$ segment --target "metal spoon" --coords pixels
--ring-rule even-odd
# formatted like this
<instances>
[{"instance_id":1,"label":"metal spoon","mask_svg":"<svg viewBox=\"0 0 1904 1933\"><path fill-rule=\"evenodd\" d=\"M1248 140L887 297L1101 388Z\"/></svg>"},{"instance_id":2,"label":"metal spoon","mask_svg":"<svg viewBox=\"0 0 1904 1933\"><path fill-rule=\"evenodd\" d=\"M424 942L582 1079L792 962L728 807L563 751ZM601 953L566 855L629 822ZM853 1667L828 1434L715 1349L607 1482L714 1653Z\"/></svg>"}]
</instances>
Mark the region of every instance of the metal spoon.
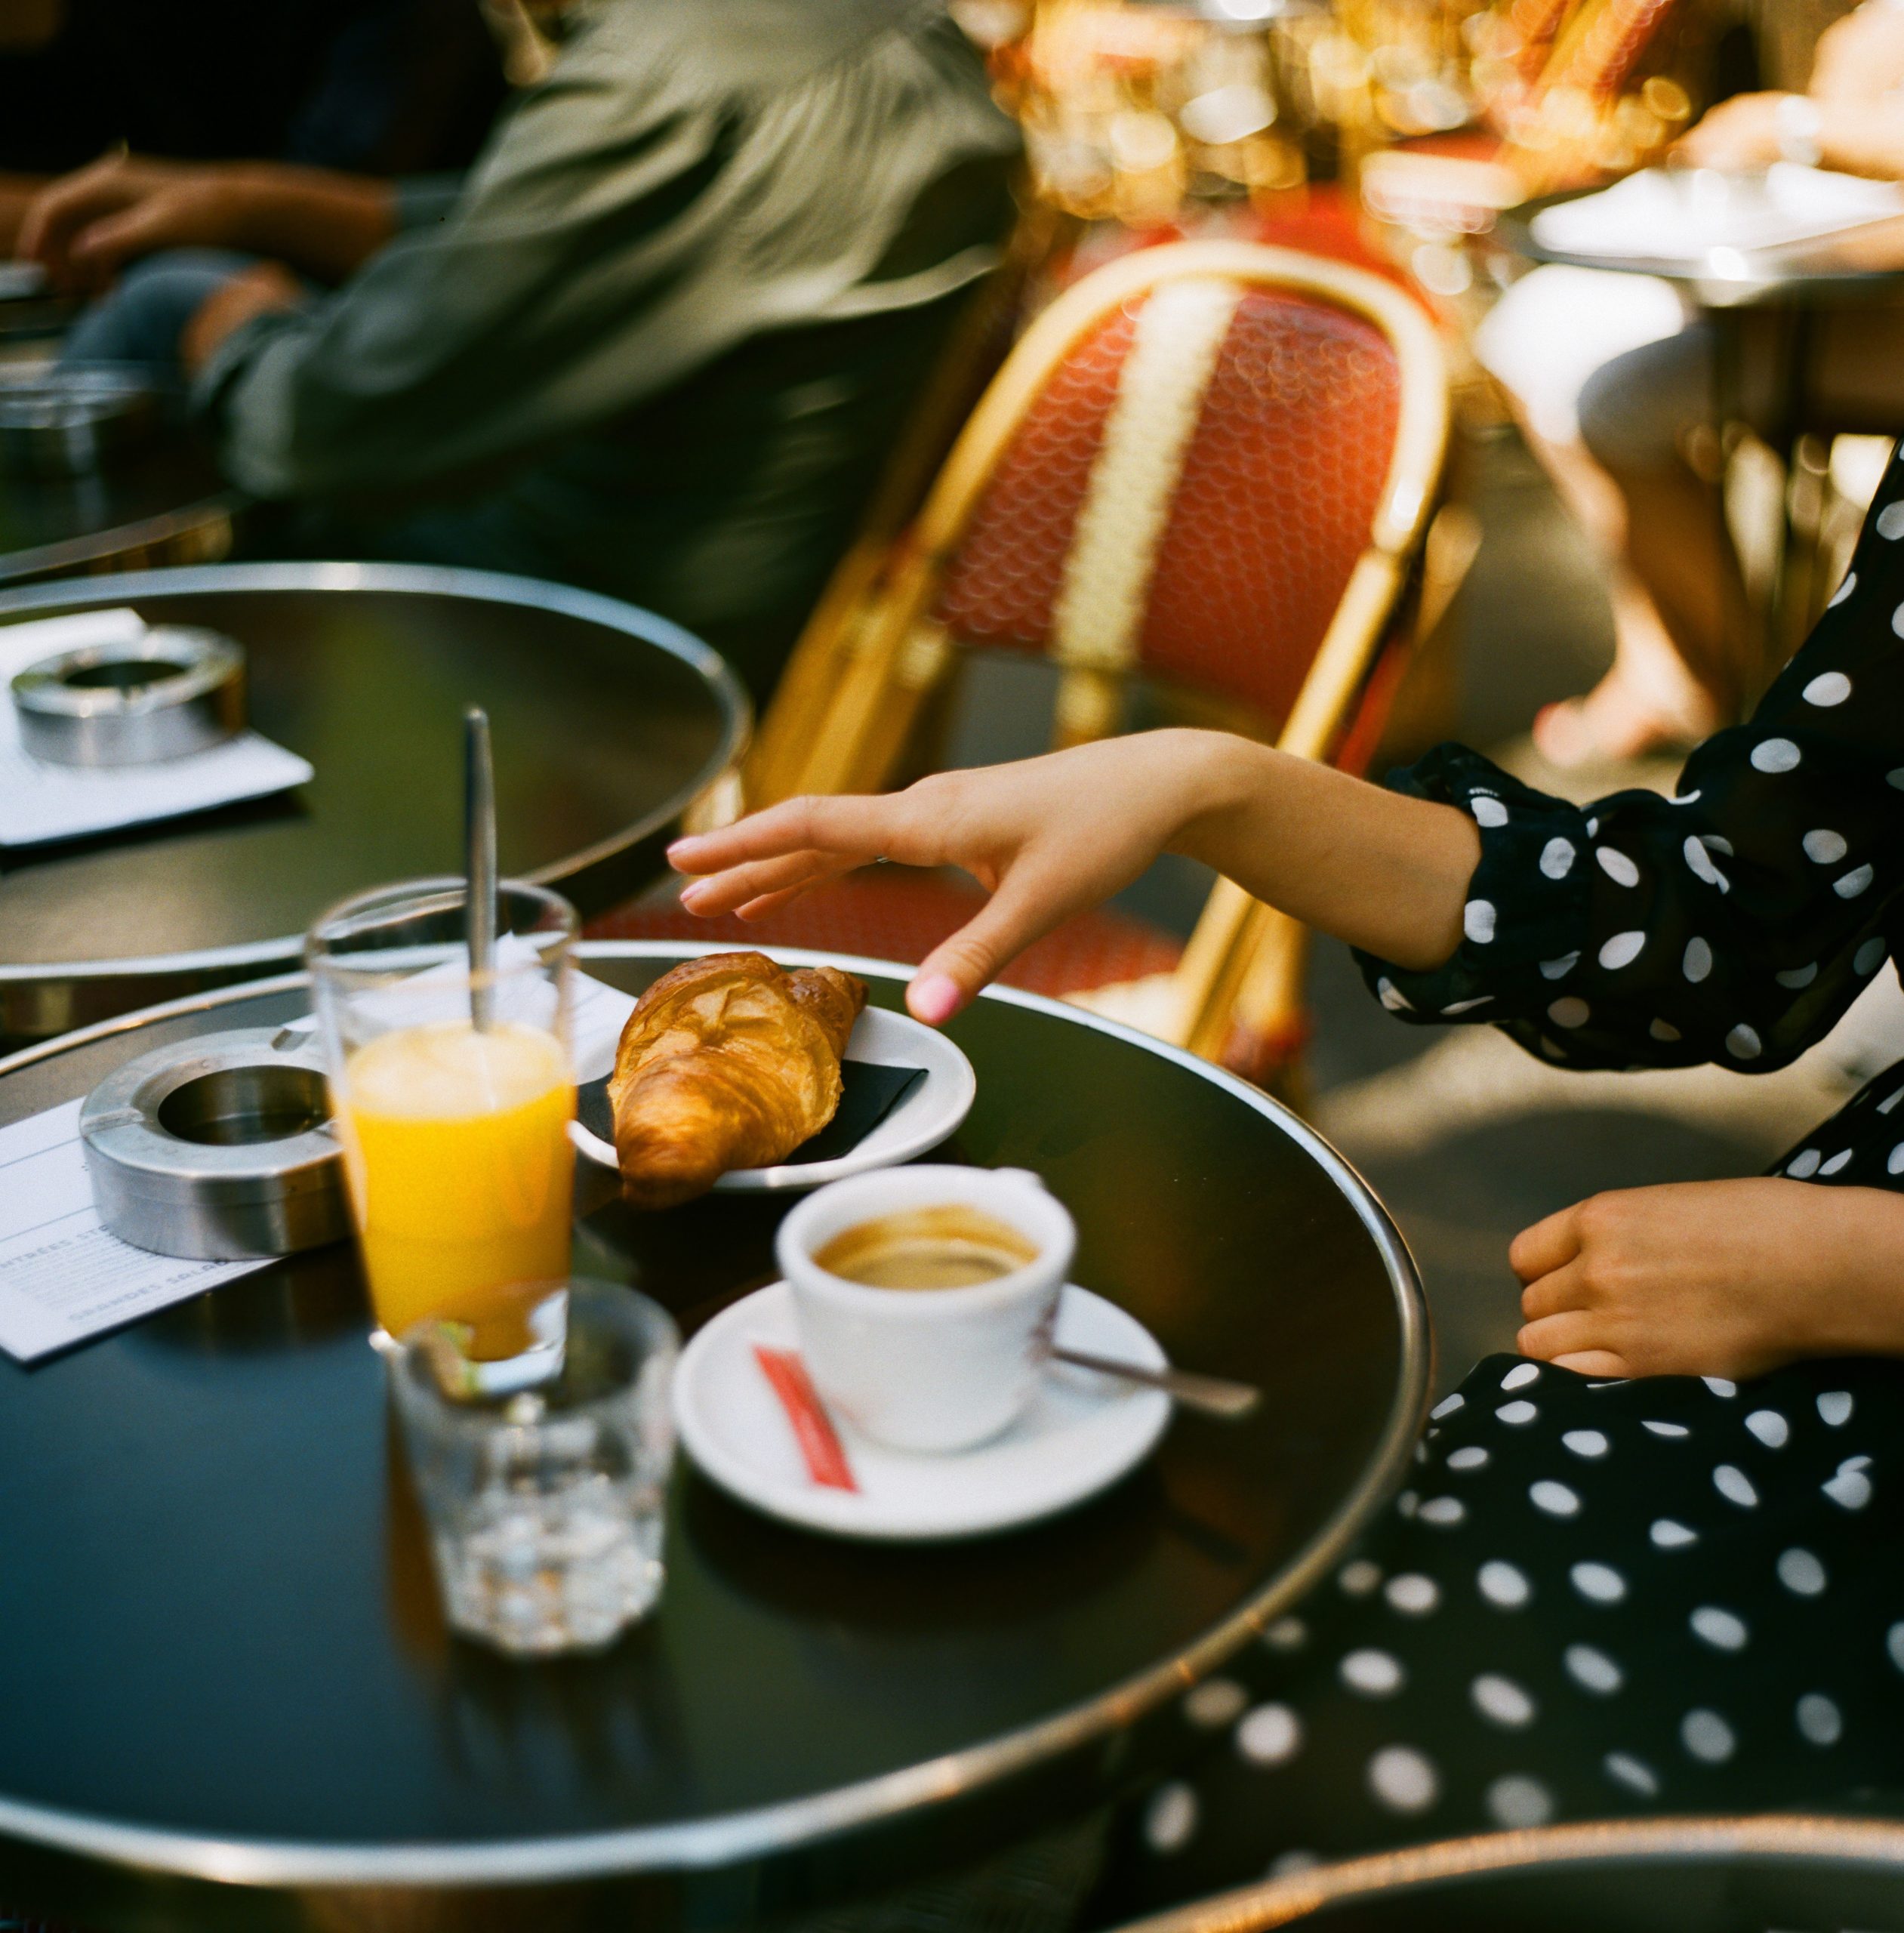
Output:
<instances>
[{"instance_id":1,"label":"metal spoon","mask_svg":"<svg viewBox=\"0 0 1904 1933\"><path fill-rule=\"evenodd\" d=\"M472 1022L477 1031L487 1031L494 1024L494 959L497 923L497 836L489 723L485 710L472 705L465 711L466 865L467 883L467 920Z\"/></svg>"},{"instance_id":2,"label":"metal spoon","mask_svg":"<svg viewBox=\"0 0 1904 1933\"><path fill-rule=\"evenodd\" d=\"M1262 1401L1262 1392L1254 1386L1169 1367L1157 1369L1055 1346L1049 1351L1051 1359L1163 1391L1182 1407L1228 1420L1239 1420L1252 1412Z\"/></svg>"}]
</instances>

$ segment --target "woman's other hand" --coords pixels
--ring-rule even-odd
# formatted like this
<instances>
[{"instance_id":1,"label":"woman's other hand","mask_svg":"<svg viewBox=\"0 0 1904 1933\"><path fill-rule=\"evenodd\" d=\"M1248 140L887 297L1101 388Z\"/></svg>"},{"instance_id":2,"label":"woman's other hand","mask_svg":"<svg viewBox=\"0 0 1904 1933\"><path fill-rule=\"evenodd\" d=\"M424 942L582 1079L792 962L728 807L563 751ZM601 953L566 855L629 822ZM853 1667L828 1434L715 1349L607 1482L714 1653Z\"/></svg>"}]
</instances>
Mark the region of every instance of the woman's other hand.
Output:
<instances>
[{"instance_id":1,"label":"woman's other hand","mask_svg":"<svg viewBox=\"0 0 1904 1933\"><path fill-rule=\"evenodd\" d=\"M1756 1375L1799 1358L1844 1354L1904 1354L1904 1198L1874 1188L1828 1187L1780 1177L1650 1186L1597 1195L1528 1228L1511 1245L1509 1262L1525 1285L1520 1352L1587 1374L1619 1377L1660 1374Z\"/></svg>"},{"instance_id":2,"label":"woman's other hand","mask_svg":"<svg viewBox=\"0 0 1904 1933\"><path fill-rule=\"evenodd\" d=\"M1780 93L1767 92L1736 95L1715 106L1675 145L1673 158L1684 165L1733 172L1748 172L1765 169L1783 158L1779 105L1789 97Z\"/></svg>"},{"instance_id":3,"label":"woman's other hand","mask_svg":"<svg viewBox=\"0 0 1904 1933\"><path fill-rule=\"evenodd\" d=\"M695 914L760 918L818 883L882 857L917 867L957 866L972 875L992 896L978 914L923 962L908 990L908 1003L919 1019L938 1025L957 1011L1027 945L1071 915L1111 896L1136 879L1194 815L1203 763L1196 754L1197 734L1166 730L1096 743L1010 765L937 774L892 795L791 799L718 831L677 841L668 855L677 871L701 876L682 891L681 904Z\"/></svg>"}]
</instances>

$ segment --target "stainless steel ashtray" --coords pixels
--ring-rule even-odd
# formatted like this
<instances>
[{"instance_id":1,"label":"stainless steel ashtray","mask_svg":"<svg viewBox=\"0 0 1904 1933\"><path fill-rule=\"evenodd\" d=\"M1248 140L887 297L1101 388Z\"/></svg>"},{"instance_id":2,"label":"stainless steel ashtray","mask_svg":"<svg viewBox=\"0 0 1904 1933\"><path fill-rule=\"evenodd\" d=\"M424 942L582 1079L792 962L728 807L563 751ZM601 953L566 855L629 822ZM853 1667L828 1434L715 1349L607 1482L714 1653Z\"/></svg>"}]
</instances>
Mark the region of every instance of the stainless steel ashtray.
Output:
<instances>
[{"instance_id":1,"label":"stainless steel ashtray","mask_svg":"<svg viewBox=\"0 0 1904 1933\"><path fill-rule=\"evenodd\" d=\"M194 627L154 627L136 639L80 646L35 663L14 677L11 688L24 749L47 762L95 768L150 763L202 751L234 735L244 724L244 654L236 642L215 631Z\"/></svg>"},{"instance_id":2,"label":"stainless steel ashtray","mask_svg":"<svg viewBox=\"0 0 1904 1933\"><path fill-rule=\"evenodd\" d=\"M0 373L0 468L14 475L32 477L75 477L97 473L148 441L158 427L162 412L160 395L140 371L111 364L79 364Z\"/></svg>"},{"instance_id":3,"label":"stainless steel ashtray","mask_svg":"<svg viewBox=\"0 0 1904 1933\"><path fill-rule=\"evenodd\" d=\"M344 1238L351 1229L341 1149L332 1130L328 1084L314 1038L294 1034L279 1050L280 1030L258 1028L205 1036L151 1052L119 1068L91 1091L81 1110L80 1133L96 1205L106 1229L126 1242L159 1253L203 1259L256 1259L286 1255Z\"/></svg>"}]
</instances>

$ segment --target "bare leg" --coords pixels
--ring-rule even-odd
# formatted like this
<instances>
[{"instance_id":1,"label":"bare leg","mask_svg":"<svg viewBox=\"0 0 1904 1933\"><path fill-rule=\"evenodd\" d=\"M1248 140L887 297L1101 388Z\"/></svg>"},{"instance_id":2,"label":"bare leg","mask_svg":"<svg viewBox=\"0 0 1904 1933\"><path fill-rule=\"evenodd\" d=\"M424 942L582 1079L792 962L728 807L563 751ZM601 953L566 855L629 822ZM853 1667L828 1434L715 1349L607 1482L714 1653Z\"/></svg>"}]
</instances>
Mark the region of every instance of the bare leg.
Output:
<instances>
[{"instance_id":1,"label":"bare leg","mask_svg":"<svg viewBox=\"0 0 1904 1933\"><path fill-rule=\"evenodd\" d=\"M1713 692L1692 671L1674 630L1670 628L1630 558L1628 502L1619 485L1578 440L1559 441L1543 436L1524 421L1526 439L1607 566L1616 639L1615 663L1592 691L1582 698L1545 708L1535 723L1533 737L1543 756L1564 769L1601 760L1629 758L1668 745L1696 742L1723 722Z\"/></svg>"},{"instance_id":2,"label":"bare leg","mask_svg":"<svg viewBox=\"0 0 1904 1933\"><path fill-rule=\"evenodd\" d=\"M1564 766L1691 742L1739 717L1749 697L1758 657L1755 624L1717 480L1695 467L1686 450L1703 430L1708 439L1712 347L1708 332L1698 328L1612 359L1589 381L1580 396L1581 445L1541 451L1568 500L1616 563L1612 590L1616 626L1616 662L1599 686L1580 701L1545 713L1535 734L1543 753Z\"/></svg>"}]
</instances>

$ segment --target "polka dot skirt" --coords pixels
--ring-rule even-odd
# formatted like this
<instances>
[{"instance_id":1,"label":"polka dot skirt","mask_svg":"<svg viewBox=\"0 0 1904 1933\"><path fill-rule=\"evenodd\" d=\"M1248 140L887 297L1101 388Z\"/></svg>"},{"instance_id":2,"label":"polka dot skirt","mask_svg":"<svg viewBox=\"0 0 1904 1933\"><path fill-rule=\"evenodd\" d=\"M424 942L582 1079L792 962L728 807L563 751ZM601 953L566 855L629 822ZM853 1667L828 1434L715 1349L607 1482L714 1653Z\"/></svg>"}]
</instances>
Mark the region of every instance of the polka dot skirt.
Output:
<instances>
[{"instance_id":1,"label":"polka dot skirt","mask_svg":"<svg viewBox=\"0 0 1904 1933\"><path fill-rule=\"evenodd\" d=\"M1101 1900L1112 1917L1381 1845L1602 1814L1904 1804L1904 1365L1880 1360L1795 1365L1748 1386L1683 1377L1607 1383L1505 1357L1483 1362L1435 1412L1410 1486L1339 1575L1181 1709L1182 1772L1151 1790L1123 1820ZM1674 797L1630 791L1582 809L1530 790L1466 748L1444 746L1394 782L1471 814L1483 847L1453 957L1428 973L1363 957L1376 997L1406 1021L1491 1022L1554 1064L1595 1068L1718 1063L1748 1072L1779 1066L1822 1037L1896 950L1904 874L1904 464L1893 461L1844 581L1807 643L1745 726L1716 735L1689 760ZM1904 1063L1788 1151L1774 1171L1811 1184L1904 1188Z\"/></svg>"},{"instance_id":2,"label":"polka dot skirt","mask_svg":"<svg viewBox=\"0 0 1904 1933\"><path fill-rule=\"evenodd\" d=\"M1182 1703L1176 1719L1183 1769L1141 1796L1122 1819L1102 1898L1125 1913L1386 1845L1620 1813L1728 1811L1795 1805L1884 1805L1904 1774L1904 1366L1869 1361L1805 1364L1745 1384L1685 1377L1600 1383L1508 1356L1487 1359L1435 1411L1410 1485L1331 1581Z\"/></svg>"}]
</instances>

